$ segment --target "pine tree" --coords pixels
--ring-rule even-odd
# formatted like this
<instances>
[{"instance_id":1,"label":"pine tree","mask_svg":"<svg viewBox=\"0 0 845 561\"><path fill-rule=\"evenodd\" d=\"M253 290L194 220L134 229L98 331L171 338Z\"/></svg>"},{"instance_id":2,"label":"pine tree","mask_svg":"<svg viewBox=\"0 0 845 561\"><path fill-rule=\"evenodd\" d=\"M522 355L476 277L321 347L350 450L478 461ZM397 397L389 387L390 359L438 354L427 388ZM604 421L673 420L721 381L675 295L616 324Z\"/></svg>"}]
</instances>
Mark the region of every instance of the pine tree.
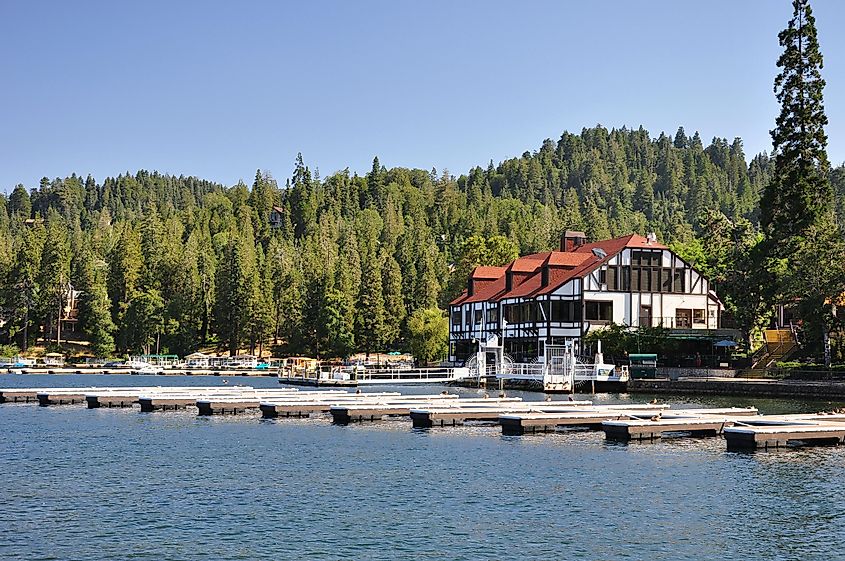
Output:
<instances>
[{"instance_id":1,"label":"pine tree","mask_svg":"<svg viewBox=\"0 0 845 561\"><path fill-rule=\"evenodd\" d=\"M9 214L13 216L18 216L23 219L26 219L30 217L32 210L32 206L28 192L22 184L17 184L13 190L9 198L8 207Z\"/></svg>"},{"instance_id":2,"label":"pine tree","mask_svg":"<svg viewBox=\"0 0 845 561\"><path fill-rule=\"evenodd\" d=\"M823 62L818 43L814 17L808 0L793 0L794 14L786 29L779 34L779 41L784 50L777 63L782 72L776 77L774 90L782 110L776 121L776 127L772 132L775 172L761 199L761 223L771 249L781 256L791 253L790 243L803 235L806 229L829 217L833 191L828 179L829 165L826 152L827 140L824 128L828 123L823 104L823 90L825 83L820 74Z\"/></svg>"},{"instance_id":3,"label":"pine tree","mask_svg":"<svg viewBox=\"0 0 845 561\"><path fill-rule=\"evenodd\" d=\"M828 122L823 105L823 90L825 83L821 76L823 61L819 47L813 14L808 0L793 0L793 17L778 37L784 51L777 63L781 71L775 80L774 91L782 107L772 134L774 154L774 173L761 198L761 223L766 237L764 246L768 255L766 266L770 279L763 284L773 287L769 297L776 304L798 301L805 327L806 340L810 347L820 348L835 323L836 313L835 303L845 288L845 270L842 263L845 246L836 223L832 186L829 179L830 168L826 151L827 137L823 129ZM825 348L825 360L829 363L829 350Z\"/></svg>"},{"instance_id":4,"label":"pine tree","mask_svg":"<svg viewBox=\"0 0 845 561\"><path fill-rule=\"evenodd\" d=\"M389 347L398 341L400 330L406 314L402 290L402 274L398 263L392 255L386 254L383 258L383 292L385 312L385 342Z\"/></svg>"},{"instance_id":5,"label":"pine tree","mask_svg":"<svg viewBox=\"0 0 845 561\"><path fill-rule=\"evenodd\" d=\"M51 339L55 333L55 342L60 345L61 339L61 320L70 287L70 267L71 261L70 248L65 225L57 214L52 213L47 227L44 248L41 259L38 281L40 288L40 295L39 308L44 328L45 339Z\"/></svg>"},{"instance_id":6,"label":"pine tree","mask_svg":"<svg viewBox=\"0 0 845 561\"><path fill-rule=\"evenodd\" d=\"M116 326L112 320L106 280L107 266L106 262L100 259L96 259L90 250L84 249L80 258L79 275L77 283L78 287L81 292L79 308L80 327L90 340L92 352L98 357L110 357L114 352L114 333Z\"/></svg>"}]
</instances>

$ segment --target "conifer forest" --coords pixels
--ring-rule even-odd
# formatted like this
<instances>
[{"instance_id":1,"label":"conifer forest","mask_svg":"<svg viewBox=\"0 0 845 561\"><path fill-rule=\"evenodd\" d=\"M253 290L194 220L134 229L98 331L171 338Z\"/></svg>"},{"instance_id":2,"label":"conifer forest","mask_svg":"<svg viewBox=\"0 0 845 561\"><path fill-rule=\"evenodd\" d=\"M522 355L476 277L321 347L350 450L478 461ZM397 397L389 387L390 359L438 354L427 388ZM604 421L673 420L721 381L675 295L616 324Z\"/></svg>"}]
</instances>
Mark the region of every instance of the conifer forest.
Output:
<instances>
[{"instance_id":1,"label":"conifer forest","mask_svg":"<svg viewBox=\"0 0 845 561\"><path fill-rule=\"evenodd\" d=\"M0 196L0 342L24 350L39 341L47 346L63 342L60 317L70 292L79 293L75 336L85 339L91 356L106 357L148 351L183 355L210 346L230 353L272 349L276 354L344 357L352 353L411 349L413 330L445 335L446 321L439 312L461 291L474 265L503 265L518 255L555 249L565 229L581 230L594 240L650 231L712 280L726 308L725 323L740 330L748 344L770 322L775 304L797 305L807 323L807 349L816 351L828 335L841 342L842 326L836 308L845 289L842 253L845 216L845 167L827 163L820 53L809 3L796 0L794 18L779 37L783 51L774 90L783 110L775 122L773 154L746 155L741 138L704 138L683 128L655 135L642 128L607 129L601 125L548 140L516 157L459 172L385 167L377 157L363 176L344 169L322 177L316 165L298 154L289 169L256 171L251 181L228 186L206 179L140 171L102 178L72 174L62 178L43 178L38 186L3 186L9 194Z\"/></svg>"}]
</instances>

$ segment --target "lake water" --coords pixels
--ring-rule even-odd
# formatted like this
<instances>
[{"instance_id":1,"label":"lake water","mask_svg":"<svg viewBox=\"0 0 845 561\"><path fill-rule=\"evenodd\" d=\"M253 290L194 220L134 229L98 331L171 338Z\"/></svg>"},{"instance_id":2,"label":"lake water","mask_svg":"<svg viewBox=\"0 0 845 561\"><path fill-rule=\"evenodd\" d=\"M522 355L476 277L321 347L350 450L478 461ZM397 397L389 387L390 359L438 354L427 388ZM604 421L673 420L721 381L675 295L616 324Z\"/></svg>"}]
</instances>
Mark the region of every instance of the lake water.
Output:
<instances>
[{"instance_id":1,"label":"lake water","mask_svg":"<svg viewBox=\"0 0 845 561\"><path fill-rule=\"evenodd\" d=\"M87 410L84 405L41 408L34 404L4 404L0 408L0 559L86 560L425 559L462 560L579 559L686 560L759 559L842 560L845 531L845 447L812 448L749 454L727 453L723 439L666 439L652 443L613 444L605 441L602 432L581 431L522 437L503 437L498 426L413 430L408 421L387 421L342 427L331 425L328 419L262 420L256 415L199 418L193 411L141 414L137 408ZM102 385L223 385L219 377L49 376L0 375L1 387L56 387ZM756 405L765 413L818 410L828 404L787 400L709 398L690 402L707 406ZM230 382L278 388L275 379L231 377ZM609 396L596 401L648 401L652 396ZM439 393L440 387L402 388L402 392ZM522 394L525 398L540 399L541 394Z\"/></svg>"}]
</instances>

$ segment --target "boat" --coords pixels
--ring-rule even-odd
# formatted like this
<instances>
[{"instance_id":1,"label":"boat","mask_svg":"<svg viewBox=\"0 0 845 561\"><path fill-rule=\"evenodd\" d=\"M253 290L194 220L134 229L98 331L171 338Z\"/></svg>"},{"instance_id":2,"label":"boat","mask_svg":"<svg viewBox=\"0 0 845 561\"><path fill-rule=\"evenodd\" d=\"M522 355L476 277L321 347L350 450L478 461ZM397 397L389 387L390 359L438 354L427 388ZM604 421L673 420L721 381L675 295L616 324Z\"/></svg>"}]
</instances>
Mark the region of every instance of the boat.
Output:
<instances>
[{"instance_id":1,"label":"boat","mask_svg":"<svg viewBox=\"0 0 845 561\"><path fill-rule=\"evenodd\" d=\"M155 375L163 373L163 368L146 362L138 361L130 361L125 364L129 368L130 374L141 375Z\"/></svg>"}]
</instances>

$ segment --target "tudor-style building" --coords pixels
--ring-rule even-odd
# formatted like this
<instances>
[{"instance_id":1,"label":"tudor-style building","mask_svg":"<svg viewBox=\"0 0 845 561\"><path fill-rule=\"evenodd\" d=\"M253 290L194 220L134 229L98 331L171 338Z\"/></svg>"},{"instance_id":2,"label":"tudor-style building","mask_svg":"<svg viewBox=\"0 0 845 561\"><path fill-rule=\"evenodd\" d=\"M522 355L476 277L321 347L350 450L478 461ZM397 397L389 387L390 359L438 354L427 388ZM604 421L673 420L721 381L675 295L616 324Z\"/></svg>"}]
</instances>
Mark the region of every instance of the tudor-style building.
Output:
<instances>
[{"instance_id":1,"label":"tudor-style building","mask_svg":"<svg viewBox=\"0 0 845 561\"><path fill-rule=\"evenodd\" d=\"M662 326L687 335L719 329L723 306L705 277L652 236L645 237L636 234L587 244L585 233L568 230L561 239L560 250L524 256L503 267L477 267L471 274L465 291L450 303L449 361L461 363L478 349L477 343L493 335L504 337L504 350L519 362L528 362L544 354L544 345L563 345L570 342L578 342L590 331L612 323L634 327L645 326Z\"/></svg>"}]
</instances>

